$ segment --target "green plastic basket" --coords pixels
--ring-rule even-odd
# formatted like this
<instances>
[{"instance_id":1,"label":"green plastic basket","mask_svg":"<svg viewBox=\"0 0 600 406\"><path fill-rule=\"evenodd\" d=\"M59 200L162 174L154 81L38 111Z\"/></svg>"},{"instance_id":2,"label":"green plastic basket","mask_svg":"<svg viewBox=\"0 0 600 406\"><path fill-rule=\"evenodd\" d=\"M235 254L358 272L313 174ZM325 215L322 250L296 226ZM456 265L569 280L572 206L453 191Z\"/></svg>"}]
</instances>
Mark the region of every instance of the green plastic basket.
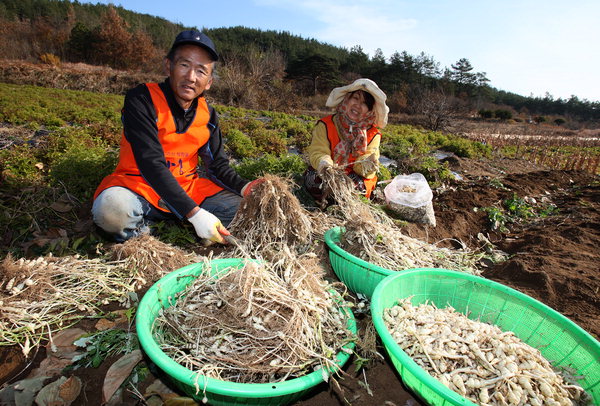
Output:
<instances>
[{"instance_id":1,"label":"green plastic basket","mask_svg":"<svg viewBox=\"0 0 600 406\"><path fill-rule=\"evenodd\" d=\"M351 291L365 295L369 299L370 299L377 285L388 276L396 272L373 264L372 264L357 257L344 250L338 245L345 230L343 227L334 227L326 232L324 236L325 241L329 249L329 259L335 274Z\"/></svg>"},{"instance_id":2,"label":"green plastic basket","mask_svg":"<svg viewBox=\"0 0 600 406\"><path fill-rule=\"evenodd\" d=\"M141 346L148 356L171 380L183 393L201 402L205 395L211 405L284 405L294 402L308 393L316 386L324 381L322 371L316 371L304 376L280 382L254 384L223 381L199 375L177 363L160 349L152 334L152 326L161 309L169 307L174 303L175 294L183 290L195 280L196 276L204 272L204 265L200 263L186 266L168 274L155 283L147 292L140 302L136 317L136 328ZM244 259L217 259L210 262L210 271L213 276L231 268L244 266ZM356 334L356 323L350 308L341 305L340 310L348 316L348 327L352 334ZM341 368L352 355L341 351L336 356L336 363ZM343 346L348 349L354 349L354 341ZM200 392L196 394L196 384L200 388ZM330 373L336 372L330 369Z\"/></svg>"},{"instance_id":3,"label":"green plastic basket","mask_svg":"<svg viewBox=\"0 0 600 406\"><path fill-rule=\"evenodd\" d=\"M513 331L521 340L540 350L543 356L557 367L567 367L576 370L575 375L583 377L578 382L594 400L594 404L600 404L600 343L584 330L562 315L537 300L504 285L476 276L455 271L431 268L405 271L386 277L376 288L371 301L371 309L373 322L391 360L404 383L429 405L475 405L443 385L414 362L393 339L384 322L383 315L384 310L393 306L400 299L411 297L412 305L418 305L427 301L441 308L449 305L470 318L497 325L504 331Z\"/></svg>"}]
</instances>

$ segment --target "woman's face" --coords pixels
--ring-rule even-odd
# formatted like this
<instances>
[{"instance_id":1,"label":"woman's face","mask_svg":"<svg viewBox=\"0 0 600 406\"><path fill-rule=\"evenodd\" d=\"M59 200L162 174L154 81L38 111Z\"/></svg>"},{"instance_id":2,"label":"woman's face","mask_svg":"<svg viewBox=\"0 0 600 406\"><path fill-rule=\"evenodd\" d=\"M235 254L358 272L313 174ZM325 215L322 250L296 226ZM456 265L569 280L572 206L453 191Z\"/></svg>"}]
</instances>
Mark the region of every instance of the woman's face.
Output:
<instances>
[{"instance_id":1,"label":"woman's face","mask_svg":"<svg viewBox=\"0 0 600 406\"><path fill-rule=\"evenodd\" d=\"M365 102L364 96L361 91L356 91L350 95L350 97L346 99L346 103L347 109L346 114L350 120L356 122L361 121L364 117L370 110Z\"/></svg>"}]
</instances>

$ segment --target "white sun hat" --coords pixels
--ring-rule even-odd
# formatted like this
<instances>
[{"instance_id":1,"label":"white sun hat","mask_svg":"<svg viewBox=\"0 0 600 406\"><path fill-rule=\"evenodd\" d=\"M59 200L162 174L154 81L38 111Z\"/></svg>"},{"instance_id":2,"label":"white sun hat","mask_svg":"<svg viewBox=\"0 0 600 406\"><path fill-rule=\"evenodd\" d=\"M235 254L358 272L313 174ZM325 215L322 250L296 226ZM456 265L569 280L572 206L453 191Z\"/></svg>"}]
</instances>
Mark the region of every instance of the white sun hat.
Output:
<instances>
[{"instance_id":1,"label":"white sun hat","mask_svg":"<svg viewBox=\"0 0 600 406\"><path fill-rule=\"evenodd\" d=\"M389 109L385 102L387 98L386 94L380 89L374 81L364 78L356 80L351 84L341 87L334 88L327 99L326 106L334 108L342 102L346 94L354 91L361 90L368 92L374 97L375 101L374 109L375 113L375 120L374 124L379 128L383 128L387 125Z\"/></svg>"}]
</instances>

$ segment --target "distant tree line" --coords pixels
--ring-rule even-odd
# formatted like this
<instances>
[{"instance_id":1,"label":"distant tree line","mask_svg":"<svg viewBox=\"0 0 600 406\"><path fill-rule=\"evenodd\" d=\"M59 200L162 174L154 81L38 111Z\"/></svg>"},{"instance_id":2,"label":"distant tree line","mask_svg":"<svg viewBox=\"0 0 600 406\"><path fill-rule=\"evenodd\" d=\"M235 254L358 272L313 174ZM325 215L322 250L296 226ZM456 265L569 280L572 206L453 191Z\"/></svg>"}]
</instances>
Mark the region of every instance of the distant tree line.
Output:
<instances>
[{"instance_id":1,"label":"distant tree line","mask_svg":"<svg viewBox=\"0 0 600 406\"><path fill-rule=\"evenodd\" d=\"M405 51L396 52L386 59L380 48L370 57L359 44L349 49L334 46L281 31L266 31L238 26L203 30L215 41L223 60L218 71L222 84L219 95L227 102L262 108L279 108L292 97L272 97L278 94L313 96L327 93L333 88L359 77L368 77L377 82L387 94L393 111L422 115L431 129L440 129L453 113L499 108L511 109L517 114L562 116L574 121L600 121L600 102L584 100L574 96L568 99L555 99L547 93L544 97L527 97L491 87L485 72L477 72L466 57L447 67L443 67L431 56L423 52L414 56ZM80 62L108 66L118 69L158 72L162 67L161 61L175 36L181 30L191 28L154 16L138 13L110 5L81 3L64 0L0 0L0 56L9 59Z\"/></svg>"}]
</instances>

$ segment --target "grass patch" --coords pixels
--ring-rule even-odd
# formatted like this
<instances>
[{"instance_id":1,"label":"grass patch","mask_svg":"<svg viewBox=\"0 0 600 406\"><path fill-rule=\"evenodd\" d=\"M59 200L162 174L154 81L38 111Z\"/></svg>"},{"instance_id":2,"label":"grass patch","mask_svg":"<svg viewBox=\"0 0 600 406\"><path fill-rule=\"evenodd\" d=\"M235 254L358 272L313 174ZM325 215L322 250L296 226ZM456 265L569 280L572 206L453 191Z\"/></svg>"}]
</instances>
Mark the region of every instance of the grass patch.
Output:
<instances>
[{"instance_id":1,"label":"grass patch","mask_svg":"<svg viewBox=\"0 0 600 406\"><path fill-rule=\"evenodd\" d=\"M0 192L0 230L4 239L11 242L0 249L0 256L12 251L18 256L27 250L63 252L86 252L98 239L92 228L79 227L79 231L73 232L80 220L79 216L89 216L88 212L80 212L81 208L91 204L91 197L102 178L113 170L118 158L118 147L122 130L120 119L123 97L119 95L0 83L0 121L19 128L19 135L7 135L10 146L0 150L0 170L2 185ZM270 111L259 111L220 105L214 105L220 116L221 129L226 140L226 150L234 160L234 168L243 178L252 179L268 174L289 177L299 184L308 163L302 155L290 154L289 150L302 154L311 141L312 129L319 117ZM430 156L431 152L438 149L450 150L461 156L478 156L488 153L480 144L454 136L421 130L411 126L390 124L384 129L381 147L382 154L396 162L388 168L381 167L378 174L380 180L389 179L399 173L422 172L433 187L454 178L448 167ZM188 245L193 234L189 230L173 229L168 225L156 225L169 241L177 245ZM68 196L69 204L63 203L64 196Z\"/></svg>"}]
</instances>

